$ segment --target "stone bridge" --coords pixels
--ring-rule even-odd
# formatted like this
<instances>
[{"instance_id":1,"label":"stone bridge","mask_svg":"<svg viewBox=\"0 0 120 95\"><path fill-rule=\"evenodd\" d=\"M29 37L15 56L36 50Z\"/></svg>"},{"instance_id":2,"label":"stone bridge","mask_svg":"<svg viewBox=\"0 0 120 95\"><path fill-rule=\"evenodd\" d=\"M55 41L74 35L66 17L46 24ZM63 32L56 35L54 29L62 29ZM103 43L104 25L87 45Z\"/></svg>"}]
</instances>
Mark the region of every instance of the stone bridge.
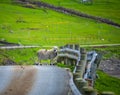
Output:
<instances>
[{"instance_id":1,"label":"stone bridge","mask_svg":"<svg viewBox=\"0 0 120 95\"><path fill-rule=\"evenodd\" d=\"M69 71L70 70L63 69L56 66L53 66L43 65L41 66L0 66L0 95L81 95L79 91L77 89L72 80L72 77Z\"/></svg>"}]
</instances>

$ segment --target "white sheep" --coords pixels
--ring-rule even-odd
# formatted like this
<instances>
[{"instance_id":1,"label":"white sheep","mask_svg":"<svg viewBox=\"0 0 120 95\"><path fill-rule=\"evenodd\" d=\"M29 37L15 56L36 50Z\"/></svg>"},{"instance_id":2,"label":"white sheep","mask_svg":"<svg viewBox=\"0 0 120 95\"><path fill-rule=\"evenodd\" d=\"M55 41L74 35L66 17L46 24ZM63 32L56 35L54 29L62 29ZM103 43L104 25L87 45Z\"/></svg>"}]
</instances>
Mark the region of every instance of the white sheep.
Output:
<instances>
[{"instance_id":1,"label":"white sheep","mask_svg":"<svg viewBox=\"0 0 120 95\"><path fill-rule=\"evenodd\" d=\"M41 60L45 60L50 59L50 63L51 63L53 59L57 56L57 52L58 48L57 47L53 47L55 48L49 50L43 49L39 50L37 53L38 58L40 61L41 64Z\"/></svg>"}]
</instances>

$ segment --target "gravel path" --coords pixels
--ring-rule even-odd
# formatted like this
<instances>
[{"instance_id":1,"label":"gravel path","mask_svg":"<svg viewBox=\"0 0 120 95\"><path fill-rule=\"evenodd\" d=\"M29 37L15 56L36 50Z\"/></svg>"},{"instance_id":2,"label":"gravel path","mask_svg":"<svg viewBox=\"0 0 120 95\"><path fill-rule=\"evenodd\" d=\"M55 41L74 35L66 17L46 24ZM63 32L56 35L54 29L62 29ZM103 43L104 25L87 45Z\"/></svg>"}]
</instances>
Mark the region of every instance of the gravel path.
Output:
<instances>
[{"instance_id":1,"label":"gravel path","mask_svg":"<svg viewBox=\"0 0 120 95\"><path fill-rule=\"evenodd\" d=\"M108 74L115 77L120 78L120 59L113 58L106 60L102 60L100 65L99 68L101 70L102 70Z\"/></svg>"}]
</instances>

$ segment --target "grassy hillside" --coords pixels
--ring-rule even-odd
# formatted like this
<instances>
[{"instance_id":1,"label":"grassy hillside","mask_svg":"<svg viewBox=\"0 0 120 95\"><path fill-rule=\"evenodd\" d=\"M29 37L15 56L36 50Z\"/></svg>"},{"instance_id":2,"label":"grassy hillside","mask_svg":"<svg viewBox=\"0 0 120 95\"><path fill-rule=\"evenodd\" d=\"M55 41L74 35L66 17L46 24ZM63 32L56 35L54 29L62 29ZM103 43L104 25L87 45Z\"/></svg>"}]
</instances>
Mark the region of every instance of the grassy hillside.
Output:
<instances>
[{"instance_id":1,"label":"grassy hillside","mask_svg":"<svg viewBox=\"0 0 120 95\"><path fill-rule=\"evenodd\" d=\"M15 5L4 3L0 3L0 40L6 40L6 41L18 43L28 45L59 45L59 46L63 45L67 43L71 43L88 44L93 44L112 43L120 43L119 37L120 33L120 29L109 25L104 24L91 20L74 16L63 14L50 10L41 8L33 9L31 9Z\"/></svg>"},{"instance_id":2,"label":"grassy hillside","mask_svg":"<svg viewBox=\"0 0 120 95\"><path fill-rule=\"evenodd\" d=\"M115 78L108 75L101 71L96 72L98 73L100 78L98 79L97 80L95 86L95 87L98 91L100 93L103 91L112 91L116 94L114 95L120 95L119 86L120 88L120 79Z\"/></svg>"},{"instance_id":3,"label":"grassy hillside","mask_svg":"<svg viewBox=\"0 0 120 95\"><path fill-rule=\"evenodd\" d=\"M93 0L93 3L91 4L88 3L84 4L81 2L83 0L34 0L36 1L40 1L47 2L53 4L57 6L65 6L63 7L74 9L80 11L84 13L90 14L96 16L98 16L110 19L110 20L120 23L120 8L119 3L120 5L120 0Z\"/></svg>"}]
</instances>

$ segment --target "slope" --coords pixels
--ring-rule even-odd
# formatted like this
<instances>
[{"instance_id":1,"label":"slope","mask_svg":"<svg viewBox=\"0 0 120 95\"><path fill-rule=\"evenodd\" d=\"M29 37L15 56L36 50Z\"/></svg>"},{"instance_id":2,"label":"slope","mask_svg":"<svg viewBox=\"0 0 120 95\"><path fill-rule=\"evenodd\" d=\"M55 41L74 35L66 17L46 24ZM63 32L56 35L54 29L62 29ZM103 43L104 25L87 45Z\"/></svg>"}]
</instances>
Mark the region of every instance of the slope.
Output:
<instances>
[{"instance_id":1,"label":"slope","mask_svg":"<svg viewBox=\"0 0 120 95\"><path fill-rule=\"evenodd\" d=\"M0 40L4 41L13 42L26 45L56 45L60 46L65 44L68 43L90 44L112 43L120 43L119 38L120 32L119 28L111 26L97 22L93 20L82 18L70 15L63 14L47 9L43 8L39 8L33 9L22 7L20 6L7 3L1 3L0 6L0 31Z\"/></svg>"}]
</instances>

